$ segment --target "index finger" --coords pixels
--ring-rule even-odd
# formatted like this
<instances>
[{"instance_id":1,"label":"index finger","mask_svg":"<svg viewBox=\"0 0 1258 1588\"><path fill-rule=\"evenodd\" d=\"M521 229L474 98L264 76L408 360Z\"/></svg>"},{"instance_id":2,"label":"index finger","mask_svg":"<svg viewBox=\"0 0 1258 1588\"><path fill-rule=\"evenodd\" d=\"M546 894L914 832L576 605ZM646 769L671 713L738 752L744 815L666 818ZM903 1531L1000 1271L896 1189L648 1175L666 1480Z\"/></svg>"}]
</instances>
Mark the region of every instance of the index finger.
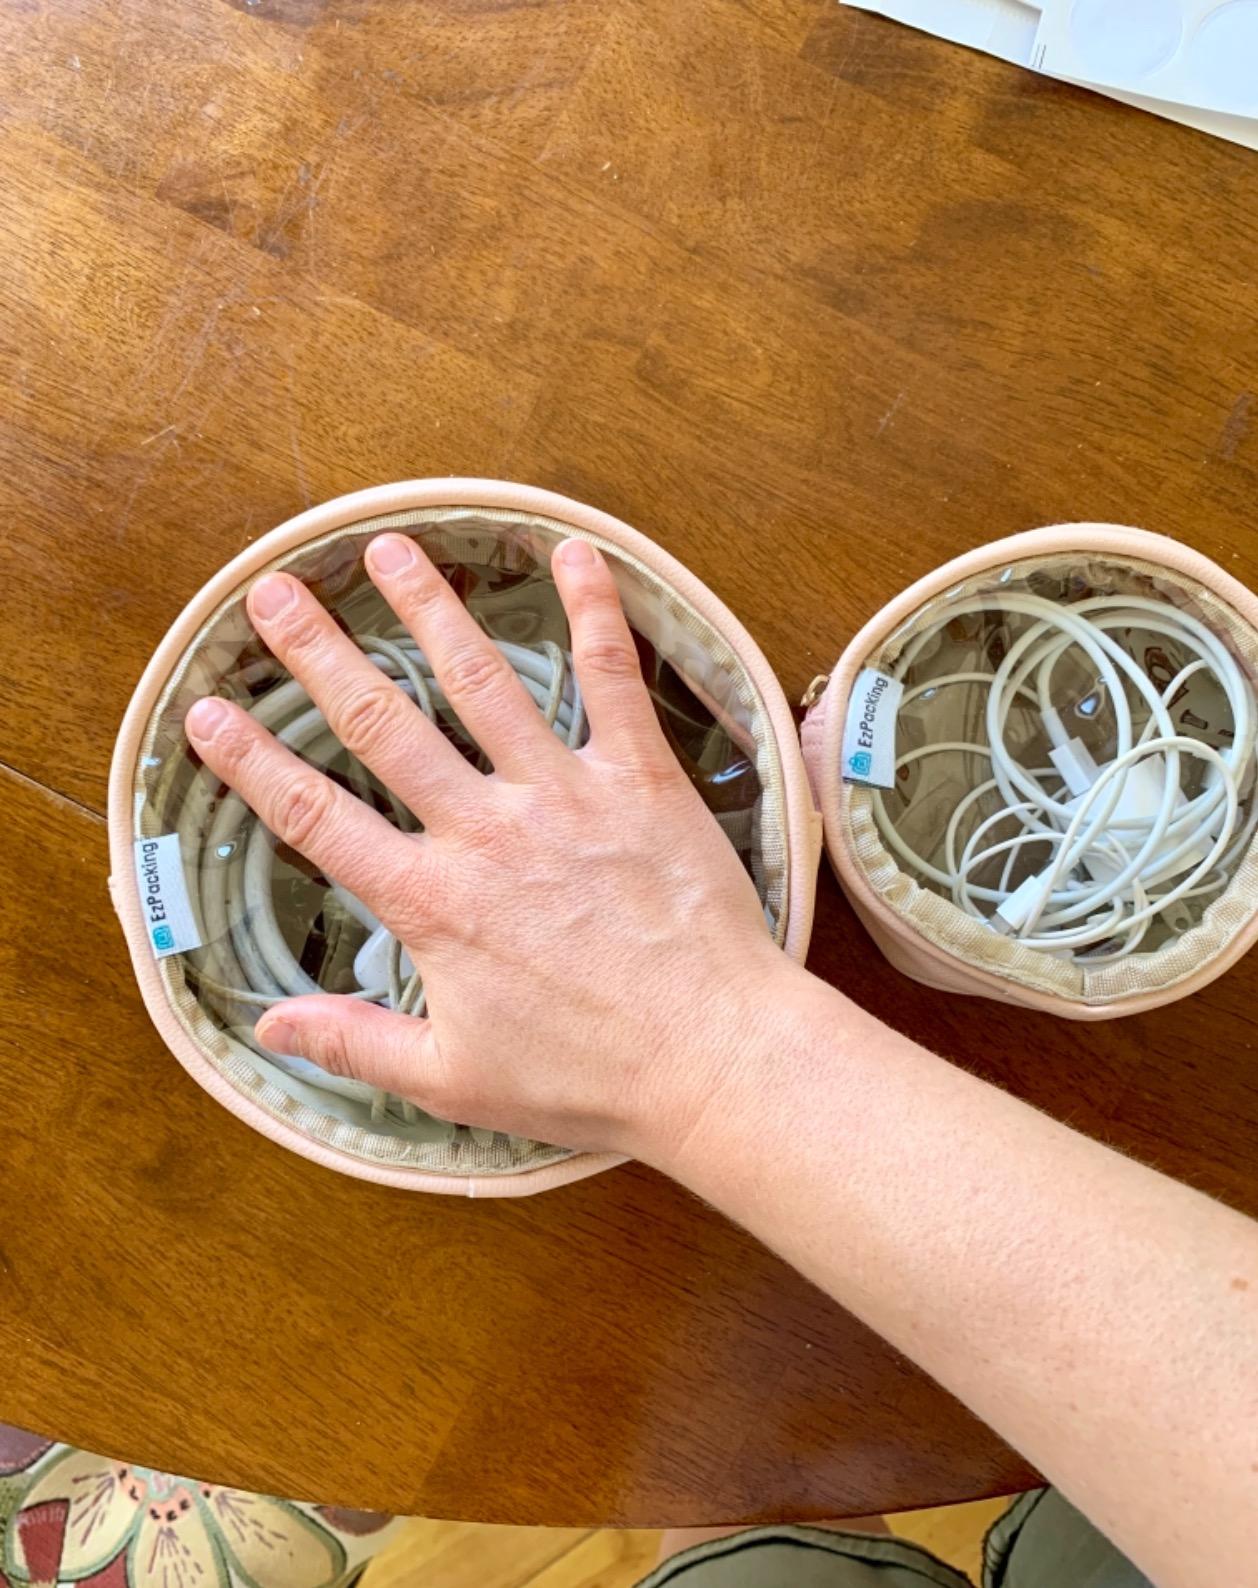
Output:
<instances>
[{"instance_id":1,"label":"index finger","mask_svg":"<svg viewBox=\"0 0 1258 1588\"><path fill-rule=\"evenodd\" d=\"M355 895L385 923L414 929L414 897L423 854L423 839L405 834L280 743L239 706L214 696L196 701L184 720L188 736L204 762L250 806L269 829Z\"/></svg>"}]
</instances>

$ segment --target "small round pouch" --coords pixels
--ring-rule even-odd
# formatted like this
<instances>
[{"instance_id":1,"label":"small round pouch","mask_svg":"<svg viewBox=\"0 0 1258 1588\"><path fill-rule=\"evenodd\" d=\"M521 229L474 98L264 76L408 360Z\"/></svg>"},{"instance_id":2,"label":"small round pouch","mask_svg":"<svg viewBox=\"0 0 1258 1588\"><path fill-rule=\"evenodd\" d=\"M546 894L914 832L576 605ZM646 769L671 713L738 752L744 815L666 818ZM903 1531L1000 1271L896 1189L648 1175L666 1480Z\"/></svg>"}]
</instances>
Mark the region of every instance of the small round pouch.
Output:
<instances>
[{"instance_id":1,"label":"small round pouch","mask_svg":"<svg viewBox=\"0 0 1258 1588\"><path fill-rule=\"evenodd\" d=\"M261 1010L284 997L320 990L368 998L417 1014L423 1010L422 980L401 946L358 900L276 839L194 756L182 720L193 700L214 692L236 700L285 743L405 829L417 826L409 811L335 740L314 703L254 636L244 605L254 580L280 568L302 579L370 658L475 761L478 756L421 653L366 577L361 558L368 539L385 529L413 536L441 569L514 668L553 730L575 749L584 741L585 718L569 654L566 619L548 571L551 551L575 534L598 546L612 565L664 734L756 882L771 935L790 956L803 961L810 933L820 834L789 704L762 654L734 616L695 576L650 540L611 516L547 491L496 481L440 478L383 486L341 497L293 518L244 551L194 597L160 643L136 690L118 736L108 792L112 893L147 1010L173 1054L210 1095L270 1139L334 1169L392 1186L474 1196L522 1195L578 1179L621 1161L434 1119L403 1100L263 1049L252 1034Z\"/></svg>"},{"instance_id":2,"label":"small round pouch","mask_svg":"<svg viewBox=\"0 0 1258 1588\"><path fill-rule=\"evenodd\" d=\"M973 549L917 581L872 618L850 642L832 673L809 688L802 742L834 869L853 907L893 966L927 985L1090 1021L1146 1010L1194 992L1232 965L1258 937L1258 873L1254 682L1258 675L1258 598L1212 561L1175 540L1133 528L1087 523L1041 528Z\"/></svg>"}]
</instances>

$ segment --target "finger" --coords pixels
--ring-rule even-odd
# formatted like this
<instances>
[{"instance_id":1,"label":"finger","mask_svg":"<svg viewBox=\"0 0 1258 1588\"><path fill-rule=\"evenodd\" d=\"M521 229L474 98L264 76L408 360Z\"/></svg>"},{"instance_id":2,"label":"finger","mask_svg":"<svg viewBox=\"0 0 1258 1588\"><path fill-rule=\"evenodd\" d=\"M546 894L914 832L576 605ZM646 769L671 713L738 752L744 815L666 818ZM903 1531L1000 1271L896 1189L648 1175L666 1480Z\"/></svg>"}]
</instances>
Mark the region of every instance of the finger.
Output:
<instances>
[{"instance_id":1,"label":"finger","mask_svg":"<svg viewBox=\"0 0 1258 1588\"><path fill-rule=\"evenodd\" d=\"M427 826L439 825L477 796L482 779L433 722L363 654L301 582L279 572L263 578L248 592L249 615L269 648L305 687L343 745L370 768Z\"/></svg>"},{"instance_id":2,"label":"finger","mask_svg":"<svg viewBox=\"0 0 1258 1588\"><path fill-rule=\"evenodd\" d=\"M376 537L367 550L368 573L426 655L453 710L497 771L509 778L523 780L550 769L565 752L510 665L476 623L442 575L414 542L398 534Z\"/></svg>"},{"instance_id":3,"label":"finger","mask_svg":"<svg viewBox=\"0 0 1258 1588\"><path fill-rule=\"evenodd\" d=\"M312 995L273 1006L258 1022L254 1035L271 1051L307 1059L334 1075L363 1082L413 1101L426 1110L446 1119L455 1111L436 1063L436 1051L429 1020L387 1010L354 998L329 995Z\"/></svg>"},{"instance_id":4,"label":"finger","mask_svg":"<svg viewBox=\"0 0 1258 1588\"><path fill-rule=\"evenodd\" d=\"M591 726L591 738L599 754L612 758L645 760L672 759L643 677L638 655L610 568L599 552L582 539L568 539L558 547L552 560L552 571L569 620L574 665Z\"/></svg>"},{"instance_id":5,"label":"finger","mask_svg":"<svg viewBox=\"0 0 1258 1588\"><path fill-rule=\"evenodd\" d=\"M210 769L240 795L277 837L299 851L358 898L387 924L414 929L417 877L422 865L421 840L403 834L381 816L283 746L238 706L214 696L196 702L185 719L189 739Z\"/></svg>"}]
</instances>

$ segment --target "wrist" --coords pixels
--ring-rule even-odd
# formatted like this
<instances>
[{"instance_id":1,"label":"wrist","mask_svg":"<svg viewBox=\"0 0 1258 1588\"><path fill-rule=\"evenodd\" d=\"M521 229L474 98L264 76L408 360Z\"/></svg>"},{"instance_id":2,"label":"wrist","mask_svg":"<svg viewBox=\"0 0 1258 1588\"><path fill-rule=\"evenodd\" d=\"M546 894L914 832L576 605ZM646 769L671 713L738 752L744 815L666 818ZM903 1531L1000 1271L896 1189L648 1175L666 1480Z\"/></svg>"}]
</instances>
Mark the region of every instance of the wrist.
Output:
<instances>
[{"instance_id":1,"label":"wrist","mask_svg":"<svg viewBox=\"0 0 1258 1588\"><path fill-rule=\"evenodd\" d=\"M769 1137L778 1137L793 1113L807 1110L824 1068L832 1076L855 1049L843 1035L857 1021L870 1019L838 991L824 983L773 947L763 958L739 964L733 988L727 982L719 988L719 1015L708 1020L680 1053L665 1053L664 1066L669 1078L638 1133L633 1154L711 1200L720 1202L723 1183L750 1172L752 1159Z\"/></svg>"}]
</instances>

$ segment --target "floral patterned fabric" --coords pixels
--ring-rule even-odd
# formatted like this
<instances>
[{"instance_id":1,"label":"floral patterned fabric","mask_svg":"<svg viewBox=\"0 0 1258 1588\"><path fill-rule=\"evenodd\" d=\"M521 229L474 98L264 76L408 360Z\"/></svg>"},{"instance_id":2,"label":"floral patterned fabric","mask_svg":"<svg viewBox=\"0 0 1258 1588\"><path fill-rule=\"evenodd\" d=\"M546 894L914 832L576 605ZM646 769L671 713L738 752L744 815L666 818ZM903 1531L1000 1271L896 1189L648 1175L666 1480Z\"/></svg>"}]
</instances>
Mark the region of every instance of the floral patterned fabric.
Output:
<instances>
[{"instance_id":1,"label":"floral patterned fabric","mask_svg":"<svg viewBox=\"0 0 1258 1588\"><path fill-rule=\"evenodd\" d=\"M115 1461L0 1425L0 1588L54 1588L75 1583L87 1588L347 1588L393 1533L395 1522L389 1515L285 1501Z\"/></svg>"}]
</instances>

